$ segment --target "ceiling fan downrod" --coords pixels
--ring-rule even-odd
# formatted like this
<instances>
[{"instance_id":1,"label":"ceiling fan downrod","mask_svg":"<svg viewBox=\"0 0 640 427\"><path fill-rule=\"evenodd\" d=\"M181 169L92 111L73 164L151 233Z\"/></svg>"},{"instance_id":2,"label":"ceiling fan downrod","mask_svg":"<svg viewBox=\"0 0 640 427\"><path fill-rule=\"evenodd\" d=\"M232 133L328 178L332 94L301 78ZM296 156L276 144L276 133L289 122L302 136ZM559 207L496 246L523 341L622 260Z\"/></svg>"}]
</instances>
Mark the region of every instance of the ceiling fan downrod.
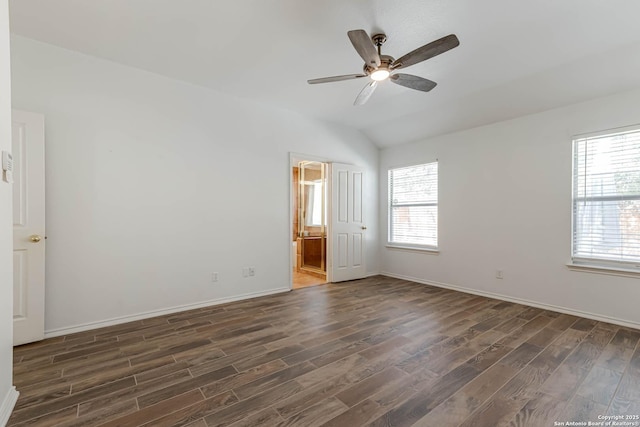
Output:
<instances>
[{"instance_id":1,"label":"ceiling fan downrod","mask_svg":"<svg viewBox=\"0 0 640 427\"><path fill-rule=\"evenodd\" d=\"M378 52L378 55L381 55L381 46L386 42L387 38L385 34L376 34L371 37L374 44L377 48Z\"/></svg>"}]
</instances>

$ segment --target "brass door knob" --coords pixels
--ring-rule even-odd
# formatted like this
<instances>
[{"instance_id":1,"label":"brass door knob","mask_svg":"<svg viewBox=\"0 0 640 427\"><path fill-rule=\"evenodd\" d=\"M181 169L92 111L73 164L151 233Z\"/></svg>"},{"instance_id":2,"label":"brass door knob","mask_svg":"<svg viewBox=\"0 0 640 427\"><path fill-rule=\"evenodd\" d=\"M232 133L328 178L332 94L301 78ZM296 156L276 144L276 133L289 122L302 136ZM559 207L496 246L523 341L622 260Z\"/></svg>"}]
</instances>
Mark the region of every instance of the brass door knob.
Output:
<instances>
[{"instance_id":1,"label":"brass door knob","mask_svg":"<svg viewBox=\"0 0 640 427\"><path fill-rule=\"evenodd\" d=\"M31 242L36 243L40 242L41 240L41 236L37 235L31 235L29 238Z\"/></svg>"}]
</instances>

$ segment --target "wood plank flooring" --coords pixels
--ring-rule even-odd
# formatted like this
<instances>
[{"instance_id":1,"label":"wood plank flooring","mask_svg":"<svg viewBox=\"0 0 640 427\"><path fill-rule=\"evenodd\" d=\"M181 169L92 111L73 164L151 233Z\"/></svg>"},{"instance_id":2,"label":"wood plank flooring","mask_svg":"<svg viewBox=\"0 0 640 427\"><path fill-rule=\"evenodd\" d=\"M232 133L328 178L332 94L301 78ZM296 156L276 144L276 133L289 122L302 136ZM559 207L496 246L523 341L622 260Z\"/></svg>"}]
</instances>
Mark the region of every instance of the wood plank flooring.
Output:
<instances>
[{"instance_id":1,"label":"wood plank flooring","mask_svg":"<svg viewBox=\"0 0 640 427\"><path fill-rule=\"evenodd\" d=\"M600 415L640 415L640 331L576 317L380 276L357 281L306 288L287 293L154 318L56 338L14 349L15 384L21 393L9 426L320 426L553 426L555 421L597 421Z\"/></svg>"}]
</instances>

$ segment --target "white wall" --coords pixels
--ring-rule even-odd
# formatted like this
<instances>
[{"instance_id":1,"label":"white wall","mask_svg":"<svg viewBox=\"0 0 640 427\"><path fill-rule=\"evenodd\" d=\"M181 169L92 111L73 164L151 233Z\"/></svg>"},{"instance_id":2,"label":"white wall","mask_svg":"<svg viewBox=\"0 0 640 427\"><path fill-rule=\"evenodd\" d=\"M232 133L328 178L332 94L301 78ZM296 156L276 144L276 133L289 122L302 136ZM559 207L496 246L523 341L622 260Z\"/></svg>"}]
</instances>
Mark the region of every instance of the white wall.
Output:
<instances>
[{"instance_id":1,"label":"white wall","mask_svg":"<svg viewBox=\"0 0 640 427\"><path fill-rule=\"evenodd\" d=\"M46 331L56 333L75 326L179 306L288 289L290 273L289 152L303 153L366 167L369 176L366 213L377 225L378 151L361 133L316 122L289 111L276 110L157 75L15 36L12 40L13 107L45 114L46 125L47 201ZM368 244L366 261L370 272L377 272L379 244L375 236ZM242 266L256 266L255 278L242 278ZM211 284L211 272L219 272L219 283Z\"/></svg>"},{"instance_id":2,"label":"white wall","mask_svg":"<svg viewBox=\"0 0 640 427\"><path fill-rule=\"evenodd\" d=\"M3 181L0 176L0 426L6 421L17 397L15 390L12 385L12 369L13 305L13 278L12 274L13 264L12 247L13 243L11 186ZM11 151L11 90L10 69L8 4L7 0L0 0L0 150Z\"/></svg>"},{"instance_id":3,"label":"white wall","mask_svg":"<svg viewBox=\"0 0 640 427\"><path fill-rule=\"evenodd\" d=\"M391 168L439 160L439 245L442 253L436 255L383 248L381 254L381 272L444 285L466 288L474 292L489 293L541 304L553 305L580 312L634 324L640 328L640 279L571 271L566 266L570 259L571 219L571 136L578 134L640 123L640 91L633 91L520 118L383 150L380 161L380 222L382 239L386 241L387 209L387 170ZM504 269L504 280L497 280L495 276L496 269Z\"/></svg>"}]
</instances>

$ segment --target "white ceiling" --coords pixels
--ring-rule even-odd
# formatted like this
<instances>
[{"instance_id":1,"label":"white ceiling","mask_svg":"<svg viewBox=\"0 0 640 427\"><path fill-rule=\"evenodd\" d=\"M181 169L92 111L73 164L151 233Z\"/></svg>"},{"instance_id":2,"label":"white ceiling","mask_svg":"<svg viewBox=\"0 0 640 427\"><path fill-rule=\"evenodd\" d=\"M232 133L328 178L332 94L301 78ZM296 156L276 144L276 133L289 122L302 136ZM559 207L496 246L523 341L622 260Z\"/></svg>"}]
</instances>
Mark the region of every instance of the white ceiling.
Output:
<instances>
[{"instance_id":1,"label":"white ceiling","mask_svg":"<svg viewBox=\"0 0 640 427\"><path fill-rule=\"evenodd\" d=\"M380 148L531 113L640 86L640 0L541 0L531 1L497 0L330 0L10 0L11 27L16 34L268 104L300 112L305 115L362 129ZM435 80L439 85L428 94L387 83L381 85L366 106L352 107L353 100L366 82L359 80L308 86L306 79L361 72L363 62L346 37L347 30L360 28L372 34L383 31L389 37L382 52L397 57L438 38L454 32L461 41L460 47L403 71Z\"/></svg>"}]
</instances>

